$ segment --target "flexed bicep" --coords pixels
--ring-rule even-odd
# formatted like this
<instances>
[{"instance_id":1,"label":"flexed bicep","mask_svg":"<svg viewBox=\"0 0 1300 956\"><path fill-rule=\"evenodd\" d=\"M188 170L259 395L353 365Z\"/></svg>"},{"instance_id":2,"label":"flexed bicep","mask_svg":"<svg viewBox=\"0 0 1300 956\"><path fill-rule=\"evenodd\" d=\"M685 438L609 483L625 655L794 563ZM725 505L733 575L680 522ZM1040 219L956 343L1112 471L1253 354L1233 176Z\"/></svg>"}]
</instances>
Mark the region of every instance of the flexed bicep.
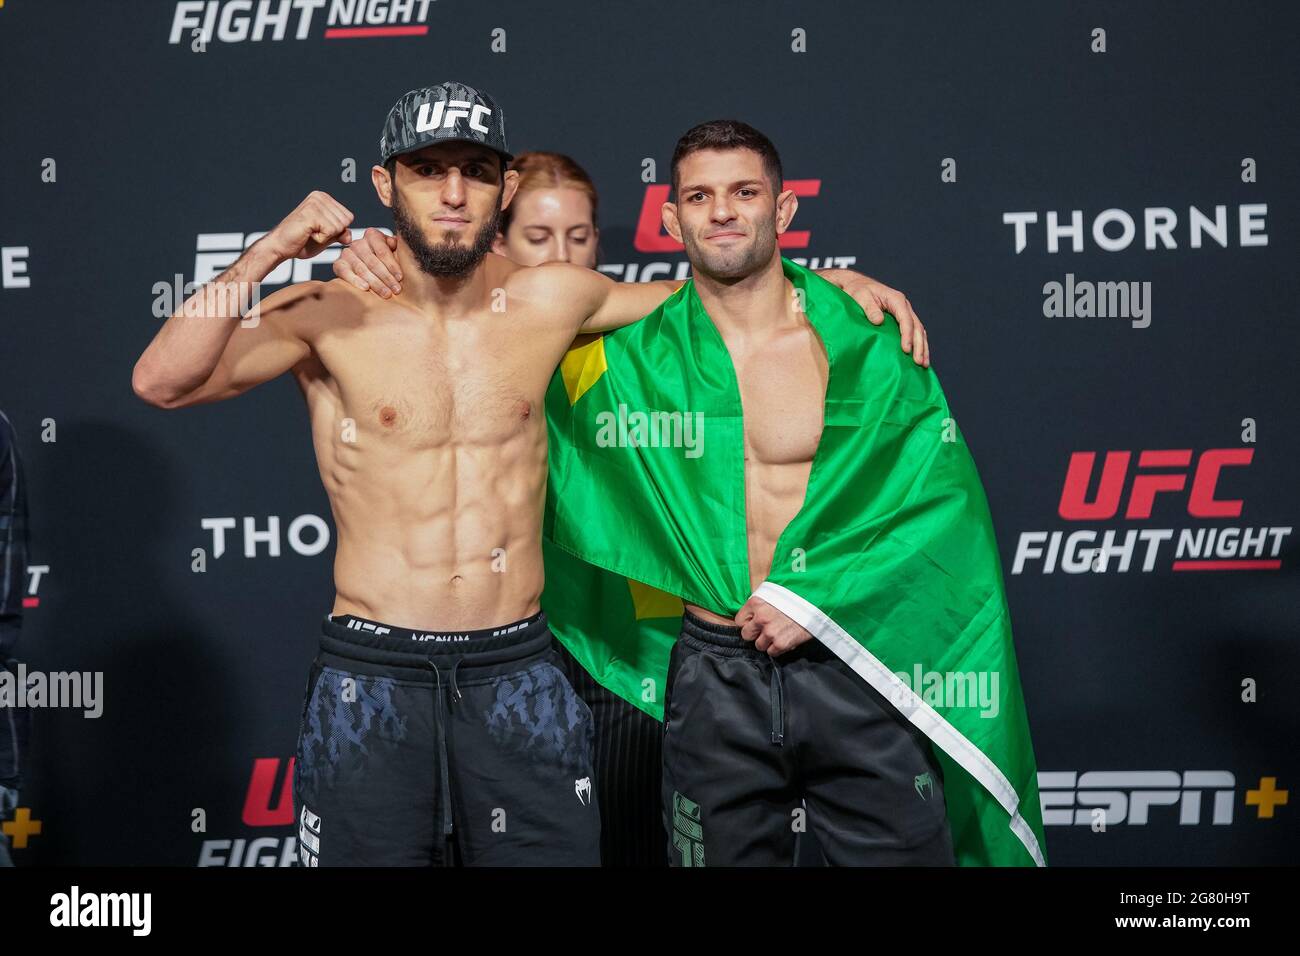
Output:
<instances>
[{"instance_id":1,"label":"flexed bicep","mask_svg":"<svg viewBox=\"0 0 1300 956\"><path fill-rule=\"evenodd\" d=\"M301 333L306 313L319 305L325 283L307 282L281 289L252 307L230 337L214 370L203 383L182 395L162 404L165 408L180 408L232 398L289 370L310 354L310 346Z\"/></svg>"}]
</instances>

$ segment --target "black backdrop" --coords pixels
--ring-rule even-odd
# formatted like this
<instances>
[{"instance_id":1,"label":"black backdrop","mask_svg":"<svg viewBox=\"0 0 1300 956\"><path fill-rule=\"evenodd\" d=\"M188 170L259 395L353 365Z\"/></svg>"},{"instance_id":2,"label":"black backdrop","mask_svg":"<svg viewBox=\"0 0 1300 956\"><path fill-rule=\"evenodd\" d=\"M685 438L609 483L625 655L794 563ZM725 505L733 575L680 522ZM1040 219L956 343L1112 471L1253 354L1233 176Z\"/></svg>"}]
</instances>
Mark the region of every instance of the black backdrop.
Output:
<instances>
[{"instance_id":1,"label":"black backdrop","mask_svg":"<svg viewBox=\"0 0 1300 956\"><path fill-rule=\"evenodd\" d=\"M1297 63L1292 6L1195 3L511 3L285 0L284 37L239 38L245 3L9 1L1 5L0 214L0 404L17 427L29 477L33 568L21 654L33 670L103 673L104 715L37 710L22 805L42 829L13 851L22 863L277 863L292 832L285 780L319 617L329 608L332 545L314 554L315 532L294 519L329 518L296 388L280 379L230 403L163 414L131 396L130 367L157 327L154 284L209 277L254 233L269 229L311 189L326 189L356 213L355 226L389 225L368 177L386 109L404 90L454 77L489 91L503 104L514 149L552 149L576 156L601 187L602 261L619 278L676 270L685 257L636 237L649 158L663 184L675 138L697 121L734 115L766 131L781 149L788 179L808 181L795 227L811 234L787 255L849 263L906 291L931 330L935 366L980 467L998 531L1046 809L1049 859L1055 864L1256 863L1295 861L1295 802L1266 811L1257 796L1298 782L1296 536L1276 529L1246 554L1264 567L1174 566L1180 536L1211 528L1291 529L1300 464L1297 412ZM1032 554L1016 574L1016 556L1036 532L1139 532L1168 529L1147 570L1141 540L1126 571L1116 558L1073 574ZM1045 316L1045 283L1149 282L1149 326L1122 318ZM1090 501L1105 451L1131 451L1116 514L1078 519L1060 513L1070 456L1097 451ZM1246 448L1251 461L1222 468L1214 493L1242 505L1237 516L1199 516L1190 492L1206 451ZM1158 494L1149 517L1129 506L1136 474L1187 474L1183 490ZM406 35L338 35L355 5ZM1173 210L1172 248L1145 239L1146 210ZM1123 215L1096 240L1093 222L1108 209L1132 217L1136 236L1114 250ZM192 33L210 9L231 28L196 50ZM1078 209L1083 228L1049 251L1048 214L1067 226ZM1150 466L1141 451L1182 451L1187 466ZM1222 234L1193 229L1191 206L1212 220L1222 205ZM1018 251L1012 213L1036 213ZM1089 827L1095 805L1111 808L1105 833ZM232 519L218 558L212 519ZM207 552L206 572L192 571L193 549Z\"/></svg>"}]
</instances>

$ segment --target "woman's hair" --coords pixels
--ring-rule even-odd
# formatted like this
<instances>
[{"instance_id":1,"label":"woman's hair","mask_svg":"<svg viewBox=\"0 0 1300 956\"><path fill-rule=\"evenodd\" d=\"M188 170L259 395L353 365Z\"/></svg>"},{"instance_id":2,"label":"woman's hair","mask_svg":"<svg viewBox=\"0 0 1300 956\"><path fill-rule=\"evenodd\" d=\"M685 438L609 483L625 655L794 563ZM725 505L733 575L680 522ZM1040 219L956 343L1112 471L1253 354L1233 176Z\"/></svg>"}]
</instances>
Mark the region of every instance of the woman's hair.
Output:
<instances>
[{"instance_id":1,"label":"woman's hair","mask_svg":"<svg viewBox=\"0 0 1300 956\"><path fill-rule=\"evenodd\" d=\"M529 151L517 155L509 166L520 175L518 193L534 189L557 188L565 187L578 189L586 194L590 202L593 226L597 225L598 194L595 185L588 173L570 157L557 153L537 151ZM502 212L501 230L503 234L507 232L513 219L514 208L513 204Z\"/></svg>"}]
</instances>

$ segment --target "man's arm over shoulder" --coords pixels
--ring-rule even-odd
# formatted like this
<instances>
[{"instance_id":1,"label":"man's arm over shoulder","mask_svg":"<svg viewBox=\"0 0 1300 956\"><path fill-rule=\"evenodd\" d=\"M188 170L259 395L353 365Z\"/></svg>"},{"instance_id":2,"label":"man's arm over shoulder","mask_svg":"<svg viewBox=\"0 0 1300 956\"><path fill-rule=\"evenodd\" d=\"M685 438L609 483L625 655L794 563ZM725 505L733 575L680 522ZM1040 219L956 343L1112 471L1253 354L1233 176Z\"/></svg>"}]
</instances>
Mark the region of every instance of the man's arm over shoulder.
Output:
<instances>
[{"instance_id":1,"label":"man's arm over shoulder","mask_svg":"<svg viewBox=\"0 0 1300 956\"><path fill-rule=\"evenodd\" d=\"M909 300L903 293L856 271L844 269L817 269L817 275L835 285L853 298L873 325L882 325L886 313L892 316L899 326L901 347L904 352L910 353L915 364L927 367L931 364L928 333L914 311Z\"/></svg>"},{"instance_id":2,"label":"man's arm over shoulder","mask_svg":"<svg viewBox=\"0 0 1300 956\"><path fill-rule=\"evenodd\" d=\"M548 263L535 267L518 269L511 275L508 296L514 293L569 326L572 334L606 331L619 328L637 321L657 308L683 284L678 281L664 280L642 283L620 282L593 270L565 263Z\"/></svg>"}]
</instances>

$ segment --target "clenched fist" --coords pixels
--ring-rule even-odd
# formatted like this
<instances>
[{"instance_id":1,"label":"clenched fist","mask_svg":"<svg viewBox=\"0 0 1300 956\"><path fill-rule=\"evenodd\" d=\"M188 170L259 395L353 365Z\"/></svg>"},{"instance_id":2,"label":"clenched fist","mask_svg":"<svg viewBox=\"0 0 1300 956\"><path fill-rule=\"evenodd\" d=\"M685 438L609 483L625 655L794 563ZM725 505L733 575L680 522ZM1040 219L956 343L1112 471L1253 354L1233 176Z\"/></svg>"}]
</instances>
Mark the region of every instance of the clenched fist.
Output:
<instances>
[{"instance_id":1,"label":"clenched fist","mask_svg":"<svg viewBox=\"0 0 1300 956\"><path fill-rule=\"evenodd\" d=\"M752 595L735 617L735 622L741 626L741 639L754 642L756 649L765 652L771 657L776 657L812 639L811 633L791 619L780 610L758 597Z\"/></svg>"},{"instance_id":2,"label":"clenched fist","mask_svg":"<svg viewBox=\"0 0 1300 956\"><path fill-rule=\"evenodd\" d=\"M348 245L351 240L349 227L354 217L349 210L325 192L313 191L262 240L280 261L296 258L311 258L336 241Z\"/></svg>"}]
</instances>

